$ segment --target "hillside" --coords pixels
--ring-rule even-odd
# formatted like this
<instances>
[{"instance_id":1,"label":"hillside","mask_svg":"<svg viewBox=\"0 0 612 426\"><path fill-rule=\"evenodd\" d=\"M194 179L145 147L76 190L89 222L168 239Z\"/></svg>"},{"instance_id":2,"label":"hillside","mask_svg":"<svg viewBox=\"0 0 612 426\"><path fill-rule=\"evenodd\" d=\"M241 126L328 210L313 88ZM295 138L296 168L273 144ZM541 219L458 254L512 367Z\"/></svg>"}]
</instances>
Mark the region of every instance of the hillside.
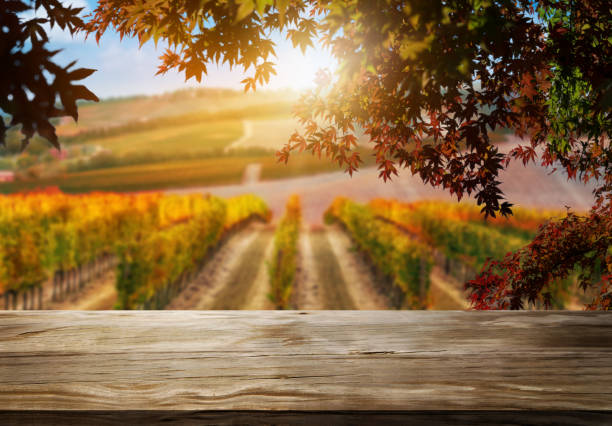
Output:
<instances>
[{"instance_id":1,"label":"hillside","mask_svg":"<svg viewBox=\"0 0 612 426\"><path fill-rule=\"evenodd\" d=\"M236 183L243 181L247 165L256 164L264 177L279 178L337 170L336 165L318 160L309 155L299 155L287 166L276 163L274 152L282 146L299 126L290 114L297 95L291 91L246 93L223 89L201 90L187 90L156 96L111 99L80 105L80 123L76 124L69 120L62 120L57 127L63 150L58 152L42 139L35 137L25 152L20 153L18 132L12 131L6 148L0 148L0 167L15 172L15 182L0 184L0 192L5 193L54 186L68 192L86 192L95 190L132 191Z\"/></svg>"}]
</instances>

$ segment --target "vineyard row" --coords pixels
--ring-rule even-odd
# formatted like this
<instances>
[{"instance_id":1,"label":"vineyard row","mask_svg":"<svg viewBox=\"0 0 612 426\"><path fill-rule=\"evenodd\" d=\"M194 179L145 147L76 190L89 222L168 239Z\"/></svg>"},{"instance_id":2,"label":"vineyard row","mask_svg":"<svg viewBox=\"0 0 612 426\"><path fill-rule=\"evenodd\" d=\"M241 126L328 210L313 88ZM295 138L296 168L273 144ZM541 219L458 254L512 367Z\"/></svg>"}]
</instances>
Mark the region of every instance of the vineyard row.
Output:
<instances>
[{"instance_id":1,"label":"vineyard row","mask_svg":"<svg viewBox=\"0 0 612 426\"><path fill-rule=\"evenodd\" d=\"M42 286L51 281L53 299L61 298L66 292L75 290L117 264L117 284L121 294L121 306L127 308L146 301L152 294L165 287L167 282L192 271L208 249L224 235L242 223L255 217L268 221L270 212L262 200L250 194L227 200L203 195L173 196L158 194L129 194L95 193L84 195L67 195L57 191L46 191L0 197L0 294L4 293L5 307L14 306L20 294L24 298L23 307L35 307L34 299L37 295L39 308L42 300ZM195 233L206 236L208 245L202 246L193 239ZM126 270L137 278L126 286Z\"/></svg>"}]
</instances>

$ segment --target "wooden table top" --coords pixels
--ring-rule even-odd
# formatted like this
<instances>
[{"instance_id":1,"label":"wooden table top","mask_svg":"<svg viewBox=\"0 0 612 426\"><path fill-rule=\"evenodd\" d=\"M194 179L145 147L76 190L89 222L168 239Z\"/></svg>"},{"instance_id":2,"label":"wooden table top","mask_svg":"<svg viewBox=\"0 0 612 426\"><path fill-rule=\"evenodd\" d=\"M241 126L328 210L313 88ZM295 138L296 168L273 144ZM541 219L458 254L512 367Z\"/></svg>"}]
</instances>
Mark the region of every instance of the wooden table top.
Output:
<instances>
[{"instance_id":1,"label":"wooden table top","mask_svg":"<svg viewBox=\"0 0 612 426\"><path fill-rule=\"evenodd\" d=\"M0 311L0 410L241 410L290 411L503 410L612 410L612 314L606 313L553 311L542 312L328 311L36 311L28 312Z\"/></svg>"}]
</instances>

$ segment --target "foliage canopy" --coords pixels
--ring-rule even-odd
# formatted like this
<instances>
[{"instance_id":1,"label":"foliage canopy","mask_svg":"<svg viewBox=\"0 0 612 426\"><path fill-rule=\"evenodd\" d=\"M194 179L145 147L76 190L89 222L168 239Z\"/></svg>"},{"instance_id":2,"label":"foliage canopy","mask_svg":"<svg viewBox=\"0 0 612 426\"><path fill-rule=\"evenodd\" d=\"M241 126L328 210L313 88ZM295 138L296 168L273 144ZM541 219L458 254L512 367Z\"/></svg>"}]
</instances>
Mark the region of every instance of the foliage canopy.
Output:
<instances>
[{"instance_id":1,"label":"foliage canopy","mask_svg":"<svg viewBox=\"0 0 612 426\"><path fill-rule=\"evenodd\" d=\"M78 116L76 101L80 99L98 101L97 97L83 85L72 84L91 75L95 70L82 68L74 69L75 61L64 68L56 64L52 59L59 51L49 50L47 44L49 40L44 25L55 26L69 30L72 35L83 27L83 20L78 16L82 9L64 5L58 0L38 0L31 2L20 0L1 0L0 5L0 56L2 60L0 70L0 110L11 117L8 126L21 126L21 131L25 137L21 143L24 148L36 132L59 149L59 143L51 119L56 117L70 116L77 120ZM46 11L47 18L34 17L30 19L23 19L23 13L42 8ZM2 116L0 120L0 144L4 144L7 126Z\"/></svg>"}]
</instances>

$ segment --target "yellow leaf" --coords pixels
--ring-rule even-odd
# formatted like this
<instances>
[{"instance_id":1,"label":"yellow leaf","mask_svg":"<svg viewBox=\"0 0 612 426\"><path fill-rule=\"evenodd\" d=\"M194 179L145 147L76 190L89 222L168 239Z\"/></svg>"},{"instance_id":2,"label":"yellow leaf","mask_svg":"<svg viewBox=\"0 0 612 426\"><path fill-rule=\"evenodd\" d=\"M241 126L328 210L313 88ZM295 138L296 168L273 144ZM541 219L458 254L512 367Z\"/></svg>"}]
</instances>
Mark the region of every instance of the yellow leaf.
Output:
<instances>
[{"instance_id":1,"label":"yellow leaf","mask_svg":"<svg viewBox=\"0 0 612 426\"><path fill-rule=\"evenodd\" d=\"M252 13L255 8L255 1L253 0L241 0L239 1L240 5L238 9L236 17L235 22L238 22L242 20Z\"/></svg>"}]
</instances>

